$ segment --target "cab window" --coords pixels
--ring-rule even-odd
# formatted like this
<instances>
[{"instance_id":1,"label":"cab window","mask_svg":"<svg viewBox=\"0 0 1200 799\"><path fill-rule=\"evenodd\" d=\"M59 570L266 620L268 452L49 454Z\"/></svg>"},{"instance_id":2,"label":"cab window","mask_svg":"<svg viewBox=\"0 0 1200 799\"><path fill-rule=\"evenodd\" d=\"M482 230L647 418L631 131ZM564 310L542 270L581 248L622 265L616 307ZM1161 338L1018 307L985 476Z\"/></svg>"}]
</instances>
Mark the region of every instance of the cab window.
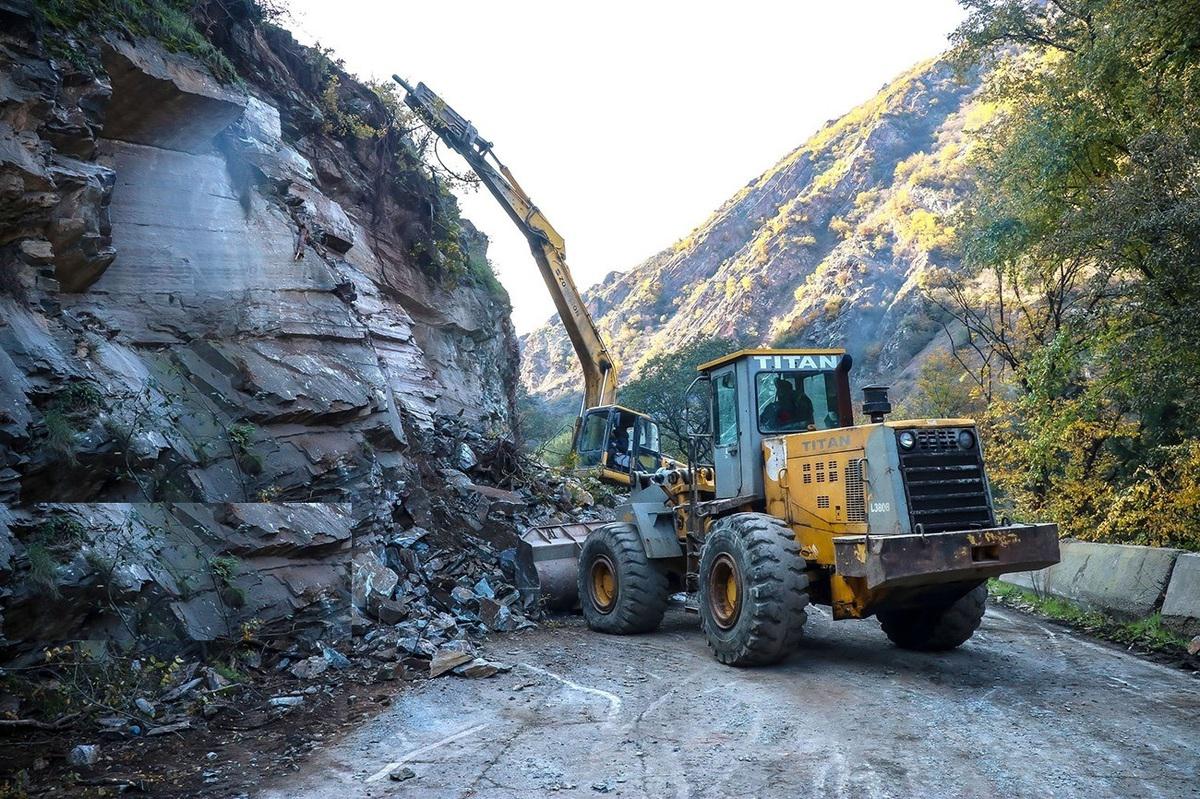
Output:
<instances>
[{"instance_id":1,"label":"cab window","mask_svg":"<svg viewBox=\"0 0 1200 799\"><path fill-rule=\"evenodd\" d=\"M607 410L588 413L585 419L580 434L577 449L580 465L586 466L599 464L601 455L605 449L609 414Z\"/></svg>"},{"instance_id":2,"label":"cab window","mask_svg":"<svg viewBox=\"0 0 1200 799\"><path fill-rule=\"evenodd\" d=\"M729 370L715 377L714 384L714 444L719 447L736 443L738 437L736 383L733 371Z\"/></svg>"},{"instance_id":3,"label":"cab window","mask_svg":"<svg viewBox=\"0 0 1200 799\"><path fill-rule=\"evenodd\" d=\"M763 371L755 376L759 431L766 434L787 433L839 428L837 384L836 373L832 371Z\"/></svg>"},{"instance_id":4,"label":"cab window","mask_svg":"<svg viewBox=\"0 0 1200 799\"><path fill-rule=\"evenodd\" d=\"M661 451L659 437L659 429L657 424L644 418L639 426L639 436L637 456L637 470L647 472L653 472L657 470L660 464Z\"/></svg>"},{"instance_id":5,"label":"cab window","mask_svg":"<svg viewBox=\"0 0 1200 799\"><path fill-rule=\"evenodd\" d=\"M632 462L634 433L637 417L631 413L620 411L615 414L616 422L609 434L607 468L629 473Z\"/></svg>"}]
</instances>

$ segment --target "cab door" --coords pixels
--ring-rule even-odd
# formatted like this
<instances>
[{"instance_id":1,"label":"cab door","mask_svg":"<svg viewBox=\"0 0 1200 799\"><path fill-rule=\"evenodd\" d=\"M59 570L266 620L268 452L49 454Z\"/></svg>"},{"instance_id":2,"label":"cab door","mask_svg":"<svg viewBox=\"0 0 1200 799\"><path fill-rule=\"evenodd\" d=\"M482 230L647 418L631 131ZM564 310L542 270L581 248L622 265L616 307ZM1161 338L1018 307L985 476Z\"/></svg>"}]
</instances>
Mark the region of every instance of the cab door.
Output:
<instances>
[{"instance_id":1,"label":"cab door","mask_svg":"<svg viewBox=\"0 0 1200 799\"><path fill-rule=\"evenodd\" d=\"M637 471L652 474L659 468L662 460L659 428L657 424L648 418L639 417L635 426L637 430L635 455L633 461L633 468Z\"/></svg>"},{"instance_id":2,"label":"cab door","mask_svg":"<svg viewBox=\"0 0 1200 799\"><path fill-rule=\"evenodd\" d=\"M612 412L608 406L589 410L582 421L574 446L578 466L582 468L599 466L603 463L609 440Z\"/></svg>"},{"instance_id":3,"label":"cab door","mask_svg":"<svg viewBox=\"0 0 1200 799\"><path fill-rule=\"evenodd\" d=\"M737 382L733 363L712 373L711 382L712 387L713 449L716 484L716 498L720 499L738 496L741 492L742 480Z\"/></svg>"}]
</instances>

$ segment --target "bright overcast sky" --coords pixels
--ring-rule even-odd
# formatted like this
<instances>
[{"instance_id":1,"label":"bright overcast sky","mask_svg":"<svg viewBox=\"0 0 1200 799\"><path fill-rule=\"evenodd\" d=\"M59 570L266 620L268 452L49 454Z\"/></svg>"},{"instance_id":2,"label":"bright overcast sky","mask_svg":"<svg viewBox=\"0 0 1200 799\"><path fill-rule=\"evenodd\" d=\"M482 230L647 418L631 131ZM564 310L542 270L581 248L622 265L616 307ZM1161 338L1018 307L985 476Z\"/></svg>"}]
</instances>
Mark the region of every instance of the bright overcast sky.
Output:
<instances>
[{"instance_id":1,"label":"bright overcast sky","mask_svg":"<svg viewBox=\"0 0 1200 799\"><path fill-rule=\"evenodd\" d=\"M915 62L939 53L963 15L955 0L840 0L832 2L625 0L589 3L554 0L380 2L369 0L290 0L291 26L300 40L333 48L349 70L363 78L400 74L412 82L423 81L474 124L565 238L575 282L585 289L613 270L626 270L682 237L739 188L807 138L826 120L840 116ZM554 312L524 240L487 192L480 189L461 199L465 214L491 238L490 258L513 301L517 331L532 330Z\"/></svg>"}]
</instances>

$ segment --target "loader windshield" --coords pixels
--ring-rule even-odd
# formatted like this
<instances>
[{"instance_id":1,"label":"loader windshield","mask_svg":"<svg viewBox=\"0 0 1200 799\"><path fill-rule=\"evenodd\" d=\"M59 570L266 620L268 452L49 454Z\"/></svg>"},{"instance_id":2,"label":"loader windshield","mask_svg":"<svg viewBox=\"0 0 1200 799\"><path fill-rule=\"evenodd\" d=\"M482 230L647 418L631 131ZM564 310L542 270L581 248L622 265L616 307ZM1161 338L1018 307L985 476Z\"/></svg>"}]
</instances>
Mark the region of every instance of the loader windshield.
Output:
<instances>
[{"instance_id":1,"label":"loader windshield","mask_svg":"<svg viewBox=\"0 0 1200 799\"><path fill-rule=\"evenodd\" d=\"M838 414L838 383L835 371L763 371L756 374L756 388L759 430L765 434L791 433L835 428L841 426Z\"/></svg>"}]
</instances>

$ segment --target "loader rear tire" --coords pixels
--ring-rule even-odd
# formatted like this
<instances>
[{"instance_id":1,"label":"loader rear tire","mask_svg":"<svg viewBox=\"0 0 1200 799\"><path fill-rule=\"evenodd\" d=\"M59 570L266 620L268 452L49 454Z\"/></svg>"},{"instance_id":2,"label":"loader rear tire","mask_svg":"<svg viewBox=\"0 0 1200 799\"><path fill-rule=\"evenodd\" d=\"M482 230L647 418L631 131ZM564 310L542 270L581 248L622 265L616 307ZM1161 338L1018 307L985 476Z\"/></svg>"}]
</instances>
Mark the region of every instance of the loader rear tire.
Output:
<instances>
[{"instance_id":1,"label":"loader rear tire","mask_svg":"<svg viewBox=\"0 0 1200 799\"><path fill-rule=\"evenodd\" d=\"M985 611L987 596L987 585L980 585L949 605L915 608L877 613L883 631L893 643L902 648L920 651L946 651L956 648L971 638L981 622Z\"/></svg>"},{"instance_id":2,"label":"loader rear tire","mask_svg":"<svg viewBox=\"0 0 1200 799\"><path fill-rule=\"evenodd\" d=\"M647 557L640 535L635 526L623 523L614 523L598 528L587 536L580 555L577 578L581 609L590 629L611 634L634 634L652 631L660 625L668 603L669 591L668 577L660 566Z\"/></svg>"},{"instance_id":3,"label":"loader rear tire","mask_svg":"<svg viewBox=\"0 0 1200 799\"><path fill-rule=\"evenodd\" d=\"M703 546L699 568L699 611L702 629L715 656L721 663L736 666L766 665L778 662L795 650L801 638L808 604L806 565L791 528L772 516L756 513L739 513L721 519L715 523Z\"/></svg>"}]
</instances>

